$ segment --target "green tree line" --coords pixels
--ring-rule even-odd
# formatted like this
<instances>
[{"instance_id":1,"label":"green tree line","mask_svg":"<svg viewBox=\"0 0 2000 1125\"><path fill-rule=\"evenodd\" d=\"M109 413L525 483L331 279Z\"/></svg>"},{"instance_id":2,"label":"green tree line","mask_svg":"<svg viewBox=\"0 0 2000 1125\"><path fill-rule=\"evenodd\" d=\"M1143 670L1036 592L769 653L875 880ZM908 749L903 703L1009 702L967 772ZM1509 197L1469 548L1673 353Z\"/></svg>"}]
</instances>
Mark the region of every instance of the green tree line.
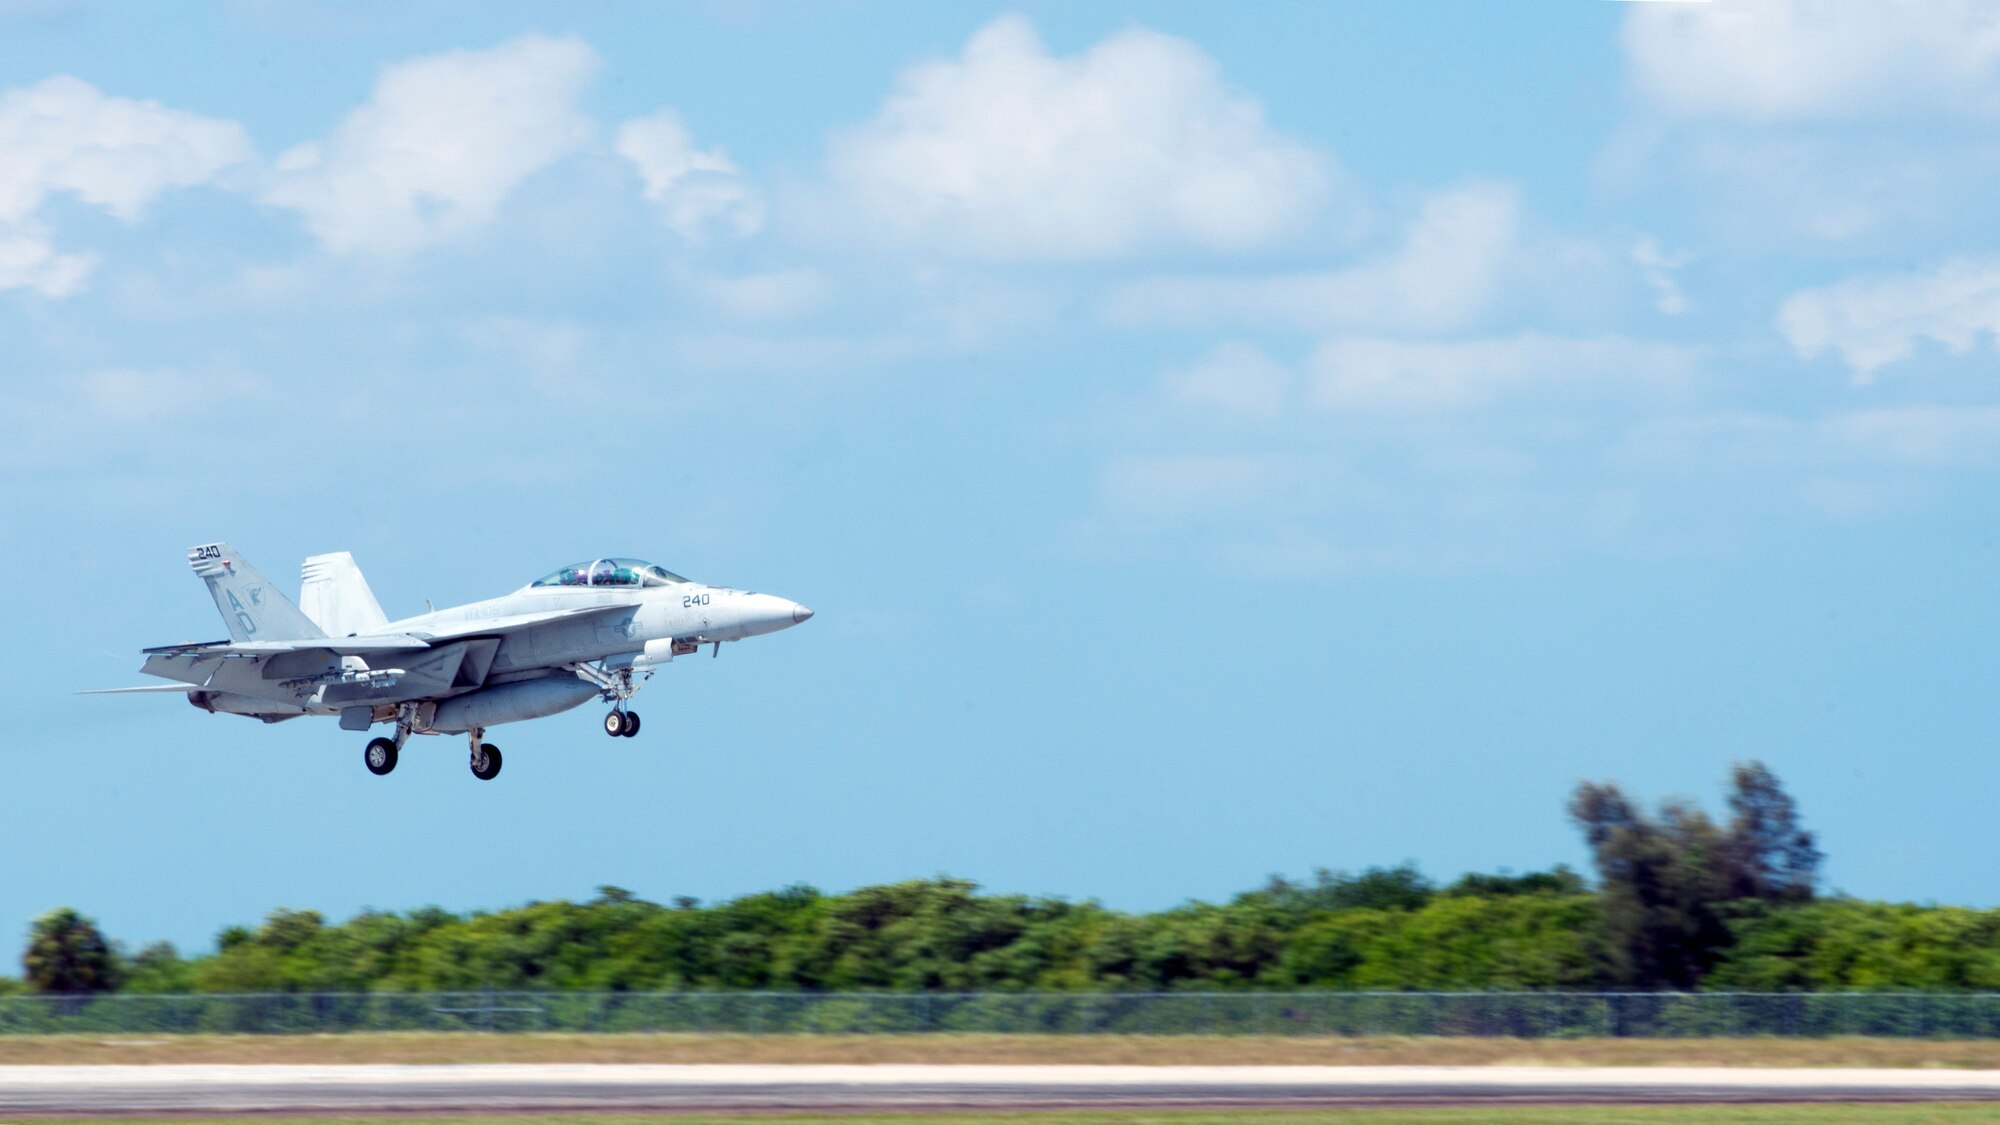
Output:
<instances>
[{"instance_id":1,"label":"green tree line","mask_svg":"<svg viewBox=\"0 0 2000 1125\"><path fill-rule=\"evenodd\" d=\"M162 943L130 953L107 941L88 918L64 907L34 921L16 987L48 992L210 992L516 989L861 991L1295 989L1444 990L1529 989L2000 990L2000 911L1895 905L1816 895L1820 854L1777 778L1754 761L1734 768L1722 821L1681 800L1647 810L1609 783L1579 785L1568 810L1592 852L1596 883L1564 867L1526 875L1472 874L1440 886L1409 864L1295 881L1277 877L1224 903L1194 902L1152 914L1114 911L1095 902L984 893L972 882L943 876L829 894L801 885L706 906L689 899L658 905L609 885L587 902L555 901L463 915L437 909L363 913L336 925L312 910L275 909L259 926L224 929L213 951L189 957Z\"/></svg>"}]
</instances>

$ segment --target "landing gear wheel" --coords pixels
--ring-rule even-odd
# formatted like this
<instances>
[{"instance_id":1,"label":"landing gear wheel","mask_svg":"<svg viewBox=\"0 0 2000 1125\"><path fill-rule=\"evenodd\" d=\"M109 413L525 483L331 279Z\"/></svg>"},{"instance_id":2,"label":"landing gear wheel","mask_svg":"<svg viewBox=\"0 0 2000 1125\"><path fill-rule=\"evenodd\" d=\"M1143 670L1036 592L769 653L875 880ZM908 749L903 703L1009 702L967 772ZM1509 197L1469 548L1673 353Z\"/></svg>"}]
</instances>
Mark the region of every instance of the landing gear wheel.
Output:
<instances>
[{"instance_id":1,"label":"landing gear wheel","mask_svg":"<svg viewBox=\"0 0 2000 1125\"><path fill-rule=\"evenodd\" d=\"M604 722L604 729L607 736L617 737L622 734L625 726L624 713L614 710L606 715Z\"/></svg>"},{"instance_id":2,"label":"landing gear wheel","mask_svg":"<svg viewBox=\"0 0 2000 1125\"><path fill-rule=\"evenodd\" d=\"M483 744L471 760L471 772L481 780L491 780L500 773L502 761L501 756L496 747L491 744Z\"/></svg>"},{"instance_id":3,"label":"landing gear wheel","mask_svg":"<svg viewBox=\"0 0 2000 1125\"><path fill-rule=\"evenodd\" d=\"M370 772L378 776L389 774L396 766L398 759L398 748L393 740L386 738L377 738L370 741L365 748L364 761Z\"/></svg>"},{"instance_id":4,"label":"landing gear wheel","mask_svg":"<svg viewBox=\"0 0 2000 1125\"><path fill-rule=\"evenodd\" d=\"M623 722L620 734L628 738L633 737L640 731L640 716L635 712L628 711L623 713Z\"/></svg>"}]
</instances>

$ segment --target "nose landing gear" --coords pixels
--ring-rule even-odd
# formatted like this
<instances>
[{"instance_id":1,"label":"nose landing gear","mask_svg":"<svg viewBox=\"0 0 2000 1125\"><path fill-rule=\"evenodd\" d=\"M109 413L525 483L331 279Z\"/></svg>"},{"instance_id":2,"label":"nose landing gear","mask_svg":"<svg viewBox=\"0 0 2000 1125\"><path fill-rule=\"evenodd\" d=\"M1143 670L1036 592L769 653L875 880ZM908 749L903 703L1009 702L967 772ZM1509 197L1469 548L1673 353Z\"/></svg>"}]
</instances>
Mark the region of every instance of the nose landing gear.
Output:
<instances>
[{"instance_id":1,"label":"nose landing gear","mask_svg":"<svg viewBox=\"0 0 2000 1125\"><path fill-rule=\"evenodd\" d=\"M598 687L602 700L612 703L613 709L604 717L603 728L608 737L634 737L640 729L640 719L637 713L627 709L627 704L642 683L653 675L650 670L644 671L635 679L634 668L626 667L609 670L588 664L567 665L577 676Z\"/></svg>"}]
</instances>

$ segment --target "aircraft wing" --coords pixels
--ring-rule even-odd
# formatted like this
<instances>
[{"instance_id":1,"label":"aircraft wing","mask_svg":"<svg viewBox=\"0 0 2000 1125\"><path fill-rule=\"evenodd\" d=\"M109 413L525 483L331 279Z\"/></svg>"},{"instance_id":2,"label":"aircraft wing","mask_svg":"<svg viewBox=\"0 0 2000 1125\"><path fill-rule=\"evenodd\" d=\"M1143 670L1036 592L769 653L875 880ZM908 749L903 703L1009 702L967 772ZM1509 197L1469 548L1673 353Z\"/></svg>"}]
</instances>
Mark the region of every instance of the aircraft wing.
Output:
<instances>
[{"instance_id":1,"label":"aircraft wing","mask_svg":"<svg viewBox=\"0 0 2000 1125\"><path fill-rule=\"evenodd\" d=\"M409 636L420 637L434 645L468 637L501 635L559 621L573 620L601 615L607 616L632 612L638 607L625 604L614 604L507 616L457 623L435 631L427 629L412 632Z\"/></svg>"},{"instance_id":2,"label":"aircraft wing","mask_svg":"<svg viewBox=\"0 0 2000 1125\"><path fill-rule=\"evenodd\" d=\"M483 683L502 636L548 624L632 613L637 608L626 603L440 623L405 632L345 637L320 637L278 641L219 641L148 648L145 672L181 683L151 688L156 691L208 690L219 674L228 680L241 667L259 683L295 676L321 676L328 672L327 662L343 656L364 656L373 670L366 681L343 682L327 686L326 702L348 698L395 699L389 685L398 685L411 699ZM399 666L393 669L381 668L387 655Z\"/></svg>"},{"instance_id":3,"label":"aircraft wing","mask_svg":"<svg viewBox=\"0 0 2000 1125\"><path fill-rule=\"evenodd\" d=\"M150 685L108 689L96 689L80 690L75 694L131 694L176 692L183 693L203 690L204 685L195 683L177 683L173 684Z\"/></svg>"},{"instance_id":4,"label":"aircraft wing","mask_svg":"<svg viewBox=\"0 0 2000 1125\"><path fill-rule=\"evenodd\" d=\"M411 634L367 637L318 638L283 641L223 641L165 646L142 649L144 655L195 655L265 657L300 651L330 651L340 655L364 655L369 653L420 650L430 647L430 642Z\"/></svg>"}]
</instances>

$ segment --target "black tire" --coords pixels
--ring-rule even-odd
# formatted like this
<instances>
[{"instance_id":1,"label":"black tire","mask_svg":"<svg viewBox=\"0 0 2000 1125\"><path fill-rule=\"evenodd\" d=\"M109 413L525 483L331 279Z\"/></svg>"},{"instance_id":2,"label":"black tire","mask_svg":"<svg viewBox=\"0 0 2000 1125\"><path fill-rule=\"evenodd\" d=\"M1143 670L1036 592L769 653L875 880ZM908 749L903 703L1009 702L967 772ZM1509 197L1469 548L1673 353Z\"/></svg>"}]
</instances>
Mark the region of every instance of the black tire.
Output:
<instances>
[{"instance_id":1,"label":"black tire","mask_svg":"<svg viewBox=\"0 0 2000 1125\"><path fill-rule=\"evenodd\" d=\"M380 776L389 774L396 766L398 759L398 749L393 740L386 738L377 738L370 741L364 751L364 763L372 774Z\"/></svg>"},{"instance_id":2,"label":"black tire","mask_svg":"<svg viewBox=\"0 0 2000 1125\"><path fill-rule=\"evenodd\" d=\"M624 727L623 712L615 710L607 714L604 723L604 729L607 736L617 737L621 735Z\"/></svg>"},{"instance_id":3,"label":"black tire","mask_svg":"<svg viewBox=\"0 0 2000 1125\"><path fill-rule=\"evenodd\" d=\"M471 768L474 776L482 780L491 780L500 773L502 762L500 752L491 743L482 745L480 758L472 759ZM485 768L481 770L482 762Z\"/></svg>"},{"instance_id":4,"label":"black tire","mask_svg":"<svg viewBox=\"0 0 2000 1125\"><path fill-rule=\"evenodd\" d=\"M622 736L628 738L636 736L640 729L640 717L636 712L626 711L624 715L624 721L621 732Z\"/></svg>"}]
</instances>

